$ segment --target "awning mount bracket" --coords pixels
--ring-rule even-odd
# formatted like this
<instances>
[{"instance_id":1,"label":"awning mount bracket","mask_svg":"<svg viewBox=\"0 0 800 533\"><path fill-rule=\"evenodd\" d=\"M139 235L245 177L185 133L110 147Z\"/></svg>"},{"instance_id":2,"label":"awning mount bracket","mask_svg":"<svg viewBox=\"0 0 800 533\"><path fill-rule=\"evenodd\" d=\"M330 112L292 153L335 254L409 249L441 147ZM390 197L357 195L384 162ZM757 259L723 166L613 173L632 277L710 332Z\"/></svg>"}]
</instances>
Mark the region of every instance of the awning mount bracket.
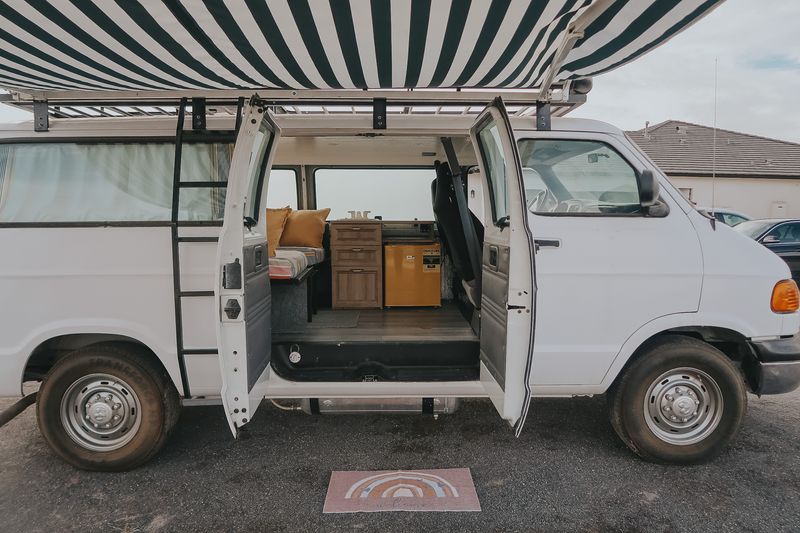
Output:
<instances>
[{"instance_id":1,"label":"awning mount bracket","mask_svg":"<svg viewBox=\"0 0 800 533\"><path fill-rule=\"evenodd\" d=\"M45 100L34 100L33 104L34 124L34 132L47 132L49 128L49 119L48 102Z\"/></svg>"},{"instance_id":2,"label":"awning mount bracket","mask_svg":"<svg viewBox=\"0 0 800 533\"><path fill-rule=\"evenodd\" d=\"M373 98L373 129L379 130L385 130L387 127L387 122L386 118L387 112L387 98Z\"/></svg>"}]
</instances>

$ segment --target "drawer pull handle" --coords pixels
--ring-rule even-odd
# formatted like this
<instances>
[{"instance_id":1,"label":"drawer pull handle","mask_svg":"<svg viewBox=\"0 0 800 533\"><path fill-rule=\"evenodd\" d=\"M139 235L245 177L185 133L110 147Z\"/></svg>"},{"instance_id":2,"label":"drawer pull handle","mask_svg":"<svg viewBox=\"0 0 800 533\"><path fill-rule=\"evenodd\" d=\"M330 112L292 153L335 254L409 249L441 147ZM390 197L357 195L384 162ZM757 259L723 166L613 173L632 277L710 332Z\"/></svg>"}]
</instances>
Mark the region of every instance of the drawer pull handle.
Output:
<instances>
[{"instance_id":1,"label":"drawer pull handle","mask_svg":"<svg viewBox=\"0 0 800 533\"><path fill-rule=\"evenodd\" d=\"M361 268L357 269L351 269L351 272L355 273L359 273L363 272L363 269L359 269Z\"/></svg>"},{"instance_id":2,"label":"drawer pull handle","mask_svg":"<svg viewBox=\"0 0 800 533\"><path fill-rule=\"evenodd\" d=\"M364 250L361 248L352 248L351 251L354 252L360 252Z\"/></svg>"},{"instance_id":3,"label":"drawer pull handle","mask_svg":"<svg viewBox=\"0 0 800 533\"><path fill-rule=\"evenodd\" d=\"M361 231L361 228L359 227L352 227L351 230L354 231Z\"/></svg>"}]
</instances>

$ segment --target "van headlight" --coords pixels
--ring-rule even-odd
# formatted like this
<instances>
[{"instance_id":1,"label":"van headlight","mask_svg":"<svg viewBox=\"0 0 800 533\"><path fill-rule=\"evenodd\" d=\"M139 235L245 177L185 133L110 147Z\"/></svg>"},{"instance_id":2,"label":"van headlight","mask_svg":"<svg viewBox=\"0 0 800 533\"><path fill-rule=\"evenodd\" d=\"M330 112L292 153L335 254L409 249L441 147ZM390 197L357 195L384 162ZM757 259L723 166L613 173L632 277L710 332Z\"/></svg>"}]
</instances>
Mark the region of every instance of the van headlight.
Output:
<instances>
[{"instance_id":1,"label":"van headlight","mask_svg":"<svg viewBox=\"0 0 800 533\"><path fill-rule=\"evenodd\" d=\"M771 304L771 308L773 312L783 314L796 312L800 307L800 291L794 280L782 280L777 283L772 291Z\"/></svg>"}]
</instances>

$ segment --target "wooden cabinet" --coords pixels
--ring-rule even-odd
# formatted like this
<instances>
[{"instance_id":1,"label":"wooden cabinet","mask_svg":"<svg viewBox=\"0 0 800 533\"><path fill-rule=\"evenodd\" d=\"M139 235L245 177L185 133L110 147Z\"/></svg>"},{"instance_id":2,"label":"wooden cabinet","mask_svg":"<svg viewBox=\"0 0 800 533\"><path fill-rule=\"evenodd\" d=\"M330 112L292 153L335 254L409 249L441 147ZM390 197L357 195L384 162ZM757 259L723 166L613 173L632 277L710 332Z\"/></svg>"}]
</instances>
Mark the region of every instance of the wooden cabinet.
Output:
<instances>
[{"instance_id":1,"label":"wooden cabinet","mask_svg":"<svg viewBox=\"0 0 800 533\"><path fill-rule=\"evenodd\" d=\"M332 302L333 309L352 309L381 308L383 304L383 279L381 233L381 222L372 220L346 220L331 222Z\"/></svg>"}]
</instances>

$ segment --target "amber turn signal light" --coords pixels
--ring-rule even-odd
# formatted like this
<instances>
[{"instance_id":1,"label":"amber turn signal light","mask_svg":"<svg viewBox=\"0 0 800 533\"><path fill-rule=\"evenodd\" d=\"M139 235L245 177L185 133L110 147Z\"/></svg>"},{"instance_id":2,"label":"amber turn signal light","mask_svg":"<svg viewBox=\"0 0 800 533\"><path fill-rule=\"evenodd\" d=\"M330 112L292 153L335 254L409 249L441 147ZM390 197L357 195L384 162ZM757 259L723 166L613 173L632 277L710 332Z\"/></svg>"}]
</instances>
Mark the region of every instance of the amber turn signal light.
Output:
<instances>
[{"instance_id":1,"label":"amber turn signal light","mask_svg":"<svg viewBox=\"0 0 800 533\"><path fill-rule=\"evenodd\" d=\"M771 308L774 313L790 313L798 311L800 307L800 291L795 281L791 280L784 280L777 283L773 289L771 301Z\"/></svg>"}]
</instances>

